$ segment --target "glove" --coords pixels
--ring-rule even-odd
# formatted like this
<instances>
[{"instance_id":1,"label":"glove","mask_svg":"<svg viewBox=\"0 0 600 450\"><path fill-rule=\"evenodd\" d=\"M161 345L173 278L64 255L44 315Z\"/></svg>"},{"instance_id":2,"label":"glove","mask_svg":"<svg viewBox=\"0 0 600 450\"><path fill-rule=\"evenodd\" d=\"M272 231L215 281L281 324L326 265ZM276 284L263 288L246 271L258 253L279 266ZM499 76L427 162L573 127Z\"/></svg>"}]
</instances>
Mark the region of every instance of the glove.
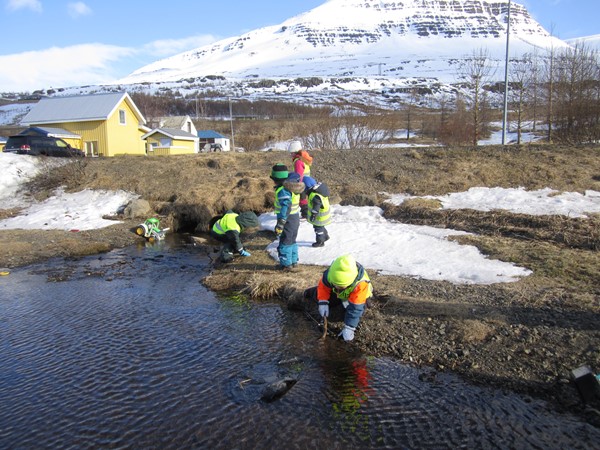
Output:
<instances>
[{"instance_id":1,"label":"glove","mask_svg":"<svg viewBox=\"0 0 600 450\"><path fill-rule=\"evenodd\" d=\"M329 313L329 302L321 301L319 302L318 303L319 315L322 317L328 317Z\"/></svg>"},{"instance_id":2,"label":"glove","mask_svg":"<svg viewBox=\"0 0 600 450\"><path fill-rule=\"evenodd\" d=\"M275 230L276 235L279 236L282 234L284 226L286 221L283 219L278 219L276 226L274 232Z\"/></svg>"},{"instance_id":3,"label":"glove","mask_svg":"<svg viewBox=\"0 0 600 450\"><path fill-rule=\"evenodd\" d=\"M338 336L342 336L345 342L353 341L354 337L355 328L345 325L342 331Z\"/></svg>"},{"instance_id":4,"label":"glove","mask_svg":"<svg viewBox=\"0 0 600 450\"><path fill-rule=\"evenodd\" d=\"M251 253L244 249L243 248L240 252L240 255L246 257L252 256L251 255Z\"/></svg>"}]
</instances>

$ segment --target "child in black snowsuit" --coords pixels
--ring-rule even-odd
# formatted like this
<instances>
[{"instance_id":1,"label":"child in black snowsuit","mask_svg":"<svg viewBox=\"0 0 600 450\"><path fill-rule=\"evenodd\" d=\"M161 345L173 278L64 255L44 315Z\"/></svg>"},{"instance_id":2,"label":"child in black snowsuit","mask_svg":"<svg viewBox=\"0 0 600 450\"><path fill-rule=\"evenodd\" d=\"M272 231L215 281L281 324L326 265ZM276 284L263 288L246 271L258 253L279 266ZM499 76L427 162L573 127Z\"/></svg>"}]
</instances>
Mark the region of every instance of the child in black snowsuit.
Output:
<instances>
[{"instance_id":1,"label":"child in black snowsuit","mask_svg":"<svg viewBox=\"0 0 600 450\"><path fill-rule=\"evenodd\" d=\"M307 221L312 224L316 235L316 242L311 245L314 247L323 247L325 243L329 238L328 232L325 226L331 224L331 212L329 200L330 190L326 184L318 182L310 176L306 176L302 179L305 185L308 202L308 214Z\"/></svg>"}]
</instances>

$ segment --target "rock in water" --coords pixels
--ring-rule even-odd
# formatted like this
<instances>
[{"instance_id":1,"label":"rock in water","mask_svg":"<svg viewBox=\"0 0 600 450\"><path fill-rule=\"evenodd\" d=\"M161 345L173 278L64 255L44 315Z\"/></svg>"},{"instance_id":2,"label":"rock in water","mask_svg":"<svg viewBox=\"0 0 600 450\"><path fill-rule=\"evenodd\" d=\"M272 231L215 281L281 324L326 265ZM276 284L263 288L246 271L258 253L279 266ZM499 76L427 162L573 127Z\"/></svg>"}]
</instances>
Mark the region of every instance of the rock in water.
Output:
<instances>
[{"instance_id":1,"label":"rock in water","mask_svg":"<svg viewBox=\"0 0 600 450\"><path fill-rule=\"evenodd\" d=\"M268 385L263 391L261 398L262 400L267 402L271 402L283 396L296 384L297 380L293 378L287 377L276 381Z\"/></svg>"}]
</instances>

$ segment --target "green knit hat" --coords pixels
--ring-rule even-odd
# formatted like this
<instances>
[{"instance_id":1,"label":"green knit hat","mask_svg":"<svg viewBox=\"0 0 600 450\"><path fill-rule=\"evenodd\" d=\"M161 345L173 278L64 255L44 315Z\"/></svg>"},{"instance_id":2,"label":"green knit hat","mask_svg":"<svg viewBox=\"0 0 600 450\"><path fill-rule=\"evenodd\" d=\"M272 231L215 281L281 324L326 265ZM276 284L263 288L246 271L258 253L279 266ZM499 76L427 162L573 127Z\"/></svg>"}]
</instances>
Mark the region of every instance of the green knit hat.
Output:
<instances>
[{"instance_id":1,"label":"green knit hat","mask_svg":"<svg viewBox=\"0 0 600 450\"><path fill-rule=\"evenodd\" d=\"M352 284L352 282L356 279L358 272L356 261L352 255L347 254L336 258L330 266L327 279L330 283L336 286L346 287Z\"/></svg>"},{"instance_id":2,"label":"green knit hat","mask_svg":"<svg viewBox=\"0 0 600 450\"><path fill-rule=\"evenodd\" d=\"M288 175L288 169L286 165L280 163L273 165L271 172L270 178L274 180L278 180L282 181L287 179Z\"/></svg>"},{"instance_id":3,"label":"green knit hat","mask_svg":"<svg viewBox=\"0 0 600 450\"><path fill-rule=\"evenodd\" d=\"M251 211L246 212L242 212L236 217L236 221L241 227L246 228L253 228L259 226L259 222L257 217L255 213Z\"/></svg>"}]
</instances>

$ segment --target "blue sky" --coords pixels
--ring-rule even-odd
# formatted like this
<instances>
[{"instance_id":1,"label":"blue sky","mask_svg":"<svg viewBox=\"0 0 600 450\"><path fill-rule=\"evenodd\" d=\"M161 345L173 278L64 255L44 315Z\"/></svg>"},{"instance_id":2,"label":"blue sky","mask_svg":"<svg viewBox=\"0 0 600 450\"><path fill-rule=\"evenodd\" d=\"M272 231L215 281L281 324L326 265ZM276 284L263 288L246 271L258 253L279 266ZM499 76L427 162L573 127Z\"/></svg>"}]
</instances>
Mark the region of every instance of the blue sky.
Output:
<instances>
[{"instance_id":1,"label":"blue sky","mask_svg":"<svg viewBox=\"0 0 600 450\"><path fill-rule=\"evenodd\" d=\"M327 0L236 0L208 1L172 0L168 1L98 0L69 1L55 0L0 0L0 69L0 92L27 91L43 88L73 86L106 82L120 78L151 62L228 37L238 35L256 28L277 24L291 17L323 4ZM597 18L600 7L597 0L521 0L536 20L555 36L565 39L600 34L600 22Z\"/></svg>"}]
</instances>

